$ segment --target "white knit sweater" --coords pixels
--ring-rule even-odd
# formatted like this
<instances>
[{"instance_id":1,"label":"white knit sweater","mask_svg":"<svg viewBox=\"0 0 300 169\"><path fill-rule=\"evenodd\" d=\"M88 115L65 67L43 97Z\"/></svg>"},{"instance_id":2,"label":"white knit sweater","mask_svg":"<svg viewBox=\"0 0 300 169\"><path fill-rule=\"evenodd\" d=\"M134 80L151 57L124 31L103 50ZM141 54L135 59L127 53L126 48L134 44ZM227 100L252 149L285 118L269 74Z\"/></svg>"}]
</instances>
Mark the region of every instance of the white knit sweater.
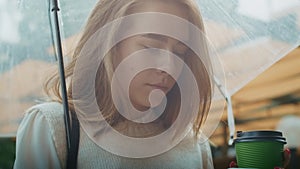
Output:
<instances>
[{"instance_id":1,"label":"white knit sweater","mask_svg":"<svg viewBox=\"0 0 300 169\"><path fill-rule=\"evenodd\" d=\"M33 107L26 112L25 116L20 125L17 133L15 169L56 169L65 168L66 154L66 140L64 123L63 118L63 108L61 104L53 102L51 103L45 103ZM97 168L102 169L198 169L205 168L209 169L213 168L210 148L208 142L199 144L192 138L186 138L180 143L172 149L160 155L148 158L137 159L121 157L113 154L104 150L92 141L81 127L80 130L80 141L78 159L78 169L93 169Z\"/></svg>"}]
</instances>

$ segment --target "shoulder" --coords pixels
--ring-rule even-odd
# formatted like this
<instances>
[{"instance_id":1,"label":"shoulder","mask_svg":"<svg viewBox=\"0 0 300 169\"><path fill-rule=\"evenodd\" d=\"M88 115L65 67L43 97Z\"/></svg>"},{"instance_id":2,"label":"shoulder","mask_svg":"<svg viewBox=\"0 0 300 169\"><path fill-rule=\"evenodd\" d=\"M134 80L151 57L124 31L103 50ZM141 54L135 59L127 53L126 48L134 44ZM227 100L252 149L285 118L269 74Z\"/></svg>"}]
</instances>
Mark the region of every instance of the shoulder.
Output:
<instances>
[{"instance_id":1,"label":"shoulder","mask_svg":"<svg viewBox=\"0 0 300 169\"><path fill-rule=\"evenodd\" d=\"M44 123L45 121L48 123L50 130L55 130L56 125L57 126L60 126L64 124L64 122L63 115L64 117L63 107L61 103L55 102L46 102L44 103L38 104L28 109L25 114L23 121L30 120L34 120L38 125L38 123L43 121Z\"/></svg>"},{"instance_id":2,"label":"shoulder","mask_svg":"<svg viewBox=\"0 0 300 169\"><path fill-rule=\"evenodd\" d=\"M62 105L58 103L45 103L34 106L27 110L24 117L21 122L17 131L16 140L16 156L14 166L14 168L60 168L64 165L66 150L66 145L64 128L63 113Z\"/></svg>"},{"instance_id":3,"label":"shoulder","mask_svg":"<svg viewBox=\"0 0 300 169\"><path fill-rule=\"evenodd\" d=\"M38 104L32 107L27 110L25 115L32 113L39 113L47 117L59 117L63 116L63 107L61 103L55 102L46 102L44 103Z\"/></svg>"},{"instance_id":4,"label":"shoulder","mask_svg":"<svg viewBox=\"0 0 300 169\"><path fill-rule=\"evenodd\" d=\"M40 122L47 123L51 133L54 137L55 136L58 134L57 131L62 130L64 130L64 120L63 115L64 117L63 107L61 103L55 102L46 102L44 103L38 104L32 107L26 111L25 118L28 116L31 117L31 120L35 120L37 124Z\"/></svg>"},{"instance_id":5,"label":"shoulder","mask_svg":"<svg viewBox=\"0 0 300 169\"><path fill-rule=\"evenodd\" d=\"M66 139L64 121L64 116L63 107L61 103L55 102L47 102L45 103L38 104L28 109L25 114L24 118L21 123L18 130L19 136L23 133L31 133L32 137L40 138L44 137L48 139L49 143L54 145L47 145L52 147L56 153L62 165L65 159L66 149Z\"/></svg>"},{"instance_id":6,"label":"shoulder","mask_svg":"<svg viewBox=\"0 0 300 169\"><path fill-rule=\"evenodd\" d=\"M31 123L35 125L35 127L39 126L40 125L44 125L48 124L49 129L50 129L52 134L57 126L61 126L64 125L63 112L63 107L61 103L55 102L47 102L39 104L33 106L26 111L23 119L21 123L21 125Z\"/></svg>"}]
</instances>

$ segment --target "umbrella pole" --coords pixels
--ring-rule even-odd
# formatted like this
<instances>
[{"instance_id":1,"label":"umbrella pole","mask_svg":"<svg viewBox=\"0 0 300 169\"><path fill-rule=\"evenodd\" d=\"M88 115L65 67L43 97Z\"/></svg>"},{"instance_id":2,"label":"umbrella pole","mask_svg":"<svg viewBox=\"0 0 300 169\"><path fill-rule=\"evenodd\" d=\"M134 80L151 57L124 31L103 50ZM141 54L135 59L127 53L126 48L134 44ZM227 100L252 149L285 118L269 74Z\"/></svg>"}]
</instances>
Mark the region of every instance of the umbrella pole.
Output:
<instances>
[{"instance_id":1,"label":"umbrella pole","mask_svg":"<svg viewBox=\"0 0 300 169\"><path fill-rule=\"evenodd\" d=\"M227 120L229 128L229 133L230 137L228 143L228 145L232 145L234 140L235 128L235 124L233 112L232 105L231 97L229 93L226 89L215 76L214 76L213 80L216 84L219 90L225 99L227 104Z\"/></svg>"},{"instance_id":2,"label":"umbrella pole","mask_svg":"<svg viewBox=\"0 0 300 169\"><path fill-rule=\"evenodd\" d=\"M54 24L57 44L56 46L56 50L57 54L60 77L61 85L61 89L62 99L64 111L64 119L66 131L67 146L69 150L70 148L70 131L71 127L69 110L67 94L65 78L64 66L62 50L61 40L59 24L58 17L58 12L60 9L58 8L58 4L57 0L53 0L53 6L51 10L54 14Z\"/></svg>"}]
</instances>

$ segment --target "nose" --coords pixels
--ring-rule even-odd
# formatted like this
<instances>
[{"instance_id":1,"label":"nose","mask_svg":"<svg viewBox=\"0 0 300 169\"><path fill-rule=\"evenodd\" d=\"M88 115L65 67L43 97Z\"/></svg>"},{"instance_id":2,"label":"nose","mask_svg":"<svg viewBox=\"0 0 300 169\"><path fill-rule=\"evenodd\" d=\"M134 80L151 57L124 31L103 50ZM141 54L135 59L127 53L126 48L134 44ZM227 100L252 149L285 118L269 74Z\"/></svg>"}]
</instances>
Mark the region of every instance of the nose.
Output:
<instances>
[{"instance_id":1,"label":"nose","mask_svg":"<svg viewBox=\"0 0 300 169\"><path fill-rule=\"evenodd\" d=\"M177 79L181 71L181 67L179 65L178 60L177 60L175 55L171 52L167 50L160 50L160 55L157 66L158 71L162 73L166 73L172 76L173 76L173 78Z\"/></svg>"}]
</instances>

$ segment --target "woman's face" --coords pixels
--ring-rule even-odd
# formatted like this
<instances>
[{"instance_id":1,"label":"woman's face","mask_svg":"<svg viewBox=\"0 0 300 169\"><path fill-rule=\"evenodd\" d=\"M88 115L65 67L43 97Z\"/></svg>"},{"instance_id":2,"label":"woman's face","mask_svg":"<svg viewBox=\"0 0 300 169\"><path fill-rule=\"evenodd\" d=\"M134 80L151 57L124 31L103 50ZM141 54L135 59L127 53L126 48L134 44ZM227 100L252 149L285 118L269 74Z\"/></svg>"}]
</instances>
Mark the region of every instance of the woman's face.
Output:
<instances>
[{"instance_id":1,"label":"woman's face","mask_svg":"<svg viewBox=\"0 0 300 169\"><path fill-rule=\"evenodd\" d=\"M152 91L156 89L162 91L165 95L171 90L174 85L176 81L168 72L172 72L176 74L175 72L180 72L182 68L182 65L178 65L173 58L171 53L180 57L184 60L184 57L188 49L186 46L179 41L172 38L161 35L155 34L144 34L142 35L137 35L126 39L121 42L117 45L117 55L115 59L114 67L116 68L124 59L133 54L138 51L145 50L148 59L144 60L139 60L133 64L127 65L129 69L134 69L135 65L141 65L148 64L144 62L149 62L148 58L149 59L156 57L155 61L159 67L163 67L165 71L155 68L151 68L143 70L136 74L130 82L129 89L129 97L131 102L135 108L142 111L147 109L152 106L156 106L160 104L162 100L162 96L153 96L150 105L149 97ZM145 1L142 5L139 6L138 10L148 12L148 11L155 12L161 12L170 14L178 16L183 18L187 18L187 15L182 11L182 7L178 4L174 3L169 3L158 0L149 2ZM158 49L159 49L165 52L159 52ZM157 51L153 51L154 48Z\"/></svg>"}]
</instances>

